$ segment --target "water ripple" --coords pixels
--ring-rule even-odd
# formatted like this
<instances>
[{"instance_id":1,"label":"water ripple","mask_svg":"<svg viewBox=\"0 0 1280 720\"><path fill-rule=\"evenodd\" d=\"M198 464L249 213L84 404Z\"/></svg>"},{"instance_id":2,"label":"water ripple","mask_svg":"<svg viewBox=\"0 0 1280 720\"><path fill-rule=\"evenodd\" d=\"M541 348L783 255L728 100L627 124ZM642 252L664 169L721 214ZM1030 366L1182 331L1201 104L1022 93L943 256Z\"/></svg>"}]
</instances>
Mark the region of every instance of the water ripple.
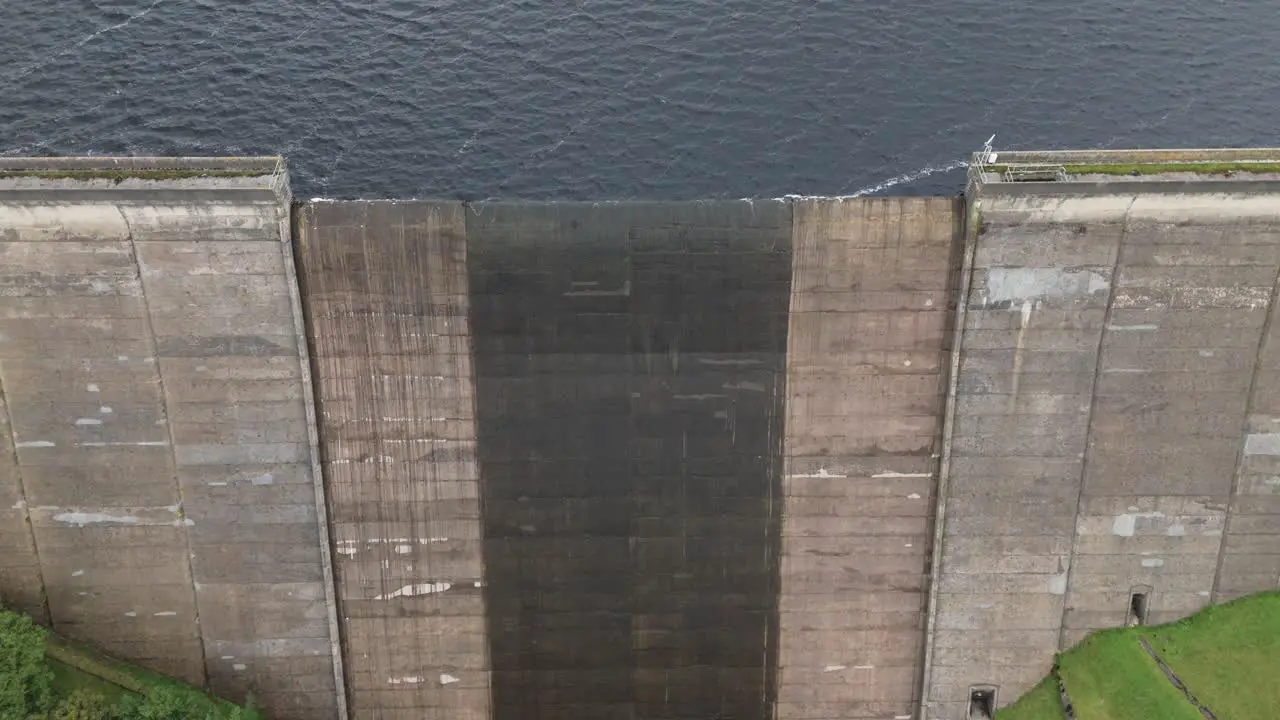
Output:
<instances>
[{"instance_id":1,"label":"water ripple","mask_svg":"<svg viewBox=\"0 0 1280 720\"><path fill-rule=\"evenodd\" d=\"M1274 50L1280 19L1265 3L1172 4L1147 0L1017 4L980 0L873 2L869 0L661 0L647 4L614 0L364 0L65 0L59 3L2 3L0 12L0 154L163 153L286 153L300 194L351 197L675 198L883 192L953 193L963 175L949 167L996 131L1000 147L1238 146L1276 143L1271 123L1280 77Z\"/></svg>"}]
</instances>

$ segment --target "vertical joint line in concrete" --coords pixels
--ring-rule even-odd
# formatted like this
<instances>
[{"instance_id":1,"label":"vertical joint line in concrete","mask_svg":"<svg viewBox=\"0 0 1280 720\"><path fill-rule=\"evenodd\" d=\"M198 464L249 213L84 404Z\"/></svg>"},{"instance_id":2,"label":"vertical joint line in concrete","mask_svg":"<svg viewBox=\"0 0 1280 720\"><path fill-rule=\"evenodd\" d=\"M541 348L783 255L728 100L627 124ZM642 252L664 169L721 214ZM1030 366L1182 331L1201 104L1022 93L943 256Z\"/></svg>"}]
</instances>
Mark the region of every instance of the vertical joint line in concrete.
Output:
<instances>
[{"instance_id":1,"label":"vertical joint line in concrete","mask_svg":"<svg viewBox=\"0 0 1280 720\"><path fill-rule=\"evenodd\" d=\"M159 387L161 411L164 416L170 456L172 461L174 489L182 517L185 518L186 508L179 473L175 436L171 416L168 410L168 398L158 351L157 341L148 291L136 240L127 216L118 204L117 209L124 223L140 285L142 289L142 303L146 318L147 333ZM186 551L186 563L191 586L196 638L198 642L204 687L209 687L210 681L204 635L200 621L200 603L196 585L191 538L185 524L179 522Z\"/></svg>"},{"instance_id":2,"label":"vertical joint line in concrete","mask_svg":"<svg viewBox=\"0 0 1280 720\"><path fill-rule=\"evenodd\" d=\"M1137 199L1136 193L1122 215L1120 231L1117 240L1106 304L1100 330L1091 380L1090 399L1084 423L1084 437L1076 502L1071 529L1071 544L1068 556L1065 582L1063 588L1063 609L1058 625L1057 649L1062 652L1070 596L1074 572L1079 532L1078 526L1089 457L1089 441L1094 414L1098 399L1097 392L1104 346L1113 311L1116 288L1125 239L1128 232L1131 211Z\"/></svg>"},{"instance_id":3,"label":"vertical joint line in concrete","mask_svg":"<svg viewBox=\"0 0 1280 720\"><path fill-rule=\"evenodd\" d=\"M975 183L971 182L968 188L964 235L963 240L965 245L959 280L955 320L949 366L943 424L934 513L934 535L931 546L930 573L926 618L924 655L920 672L919 719L923 720L927 717L930 705L929 696L932 675L939 581L942 571L943 549L945 538L945 512L948 493L952 443L957 405L957 394L967 310L980 231L980 200Z\"/></svg>"},{"instance_id":4,"label":"vertical joint line in concrete","mask_svg":"<svg viewBox=\"0 0 1280 720\"><path fill-rule=\"evenodd\" d=\"M17 453L17 443L11 413L8 406L2 377L0 377L0 412L4 415L7 425L7 438L10 449L9 454L13 463L15 480L22 507L22 518L30 540L40 593L40 602L45 621L52 627L53 619L48 599L48 594L43 576L43 565L40 559L39 549L34 530L30 517L30 504L28 500L22 470Z\"/></svg>"},{"instance_id":5,"label":"vertical joint line in concrete","mask_svg":"<svg viewBox=\"0 0 1280 720\"><path fill-rule=\"evenodd\" d=\"M286 194L282 201L281 235L280 244L294 322L306 422L310 468L315 497L316 515L327 622L329 628L338 720L348 720L347 695L339 620L338 621L336 582L332 560L333 556L327 510L327 500L321 455L312 367L313 358L306 329L306 320L297 270L293 205L290 197ZM302 224L300 220L297 224L297 241L301 242Z\"/></svg>"},{"instance_id":6,"label":"vertical joint line in concrete","mask_svg":"<svg viewBox=\"0 0 1280 720\"><path fill-rule=\"evenodd\" d=\"M1254 402L1264 351L1273 323L1276 305L1280 298L1280 275L1273 280L1273 286L1259 339L1256 347L1245 404L1242 426L1243 439L1239 444L1235 466L1235 471L1224 514L1222 535L1220 541L1210 593L1211 604L1219 602L1222 569L1226 554L1226 547L1230 532L1232 514L1232 505L1238 495L1245 456L1244 450L1249 430L1250 419L1253 413Z\"/></svg>"}]
</instances>

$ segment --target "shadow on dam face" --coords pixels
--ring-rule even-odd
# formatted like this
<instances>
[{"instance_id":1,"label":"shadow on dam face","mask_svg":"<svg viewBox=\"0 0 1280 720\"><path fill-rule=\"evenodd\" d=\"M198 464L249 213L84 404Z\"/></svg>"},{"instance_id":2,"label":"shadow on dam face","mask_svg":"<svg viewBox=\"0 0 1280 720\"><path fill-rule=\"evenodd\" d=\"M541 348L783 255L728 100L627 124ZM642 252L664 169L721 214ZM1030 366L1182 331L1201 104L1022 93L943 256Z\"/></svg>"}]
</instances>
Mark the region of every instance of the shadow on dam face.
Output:
<instances>
[{"instance_id":1,"label":"shadow on dam face","mask_svg":"<svg viewBox=\"0 0 1280 720\"><path fill-rule=\"evenodd\" d=\"M470 318L473 345L493 710L497 720L663 718L764 720L772 715L776 675L783 381L790 279L790 206L781 202L609 205L483 204L467 211Z\"/></svg>"}]
</instances>

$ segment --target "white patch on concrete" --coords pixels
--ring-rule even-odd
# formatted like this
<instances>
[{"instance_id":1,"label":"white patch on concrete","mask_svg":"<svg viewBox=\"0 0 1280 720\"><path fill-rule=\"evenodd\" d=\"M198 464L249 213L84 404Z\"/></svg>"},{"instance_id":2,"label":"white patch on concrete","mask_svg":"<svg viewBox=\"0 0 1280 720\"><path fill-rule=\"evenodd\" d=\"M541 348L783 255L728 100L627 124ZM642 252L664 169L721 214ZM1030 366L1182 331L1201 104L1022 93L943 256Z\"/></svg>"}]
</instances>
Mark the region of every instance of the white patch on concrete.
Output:
<instances>
[{"instance_id":1,"label":"white patch on concrete","mask_svg":"<svg viewBox=\"0 0 1280 720\"><path fill-rule=\"evenodd\" d=\"M207 484L210 486L226 486L229 484L224 481L211 481Z\"/></svg>"},{"instance_id":2,"label":"white patch on concrete","mask_svg":"<svg viewBox=\"0 0 1280 720\"><path fill-rule=\"evenodd\" d=\"M825 672L834 672L847 669L847 666L843 665L826 665L823 670Z\"/></svg>"},{"instance_id":3,"label":"white patch on concrete","mask_svg":"<svg viewBox=\"0 0 1280 720\"><path fill-rule=\"evenodd\" d=\"M405 544L395 546L394 551L398 554L407 554L411 552L414 546Z\"/></svg>"},{"instance_id":4,"label":"white patch on concrete","mask_svg":"<svg viewBox=\"0 0 1280 720\"><path fill-rule=\"evenodd\" d=\"M631 293L631 284L630 280L625 280L621 289L614 290L582 289L563 292L563 296L570 297L608 297L612 296L621 297L629 297ZM573 283L577 285L580 283Z\"/></svg>"},{"instance_id":5,"label":"white patch on concrete","mask_svg":"<svg viewBox=\"0 0 1280 720\"><path fill-rule=\"evenodd\" d=\"M272 485L274 482L274 476L270 473L266 473L254 477L250 479L251 484L257 486Z\"/></svg>"},{"instance_id":6,"label":"white patch on concrete","mask_svg":"<svg viewBox=\"0 0 1280 720\"><path fill-rule=\"evenodd\" d=\"M80 526L99 523L106 524L136 525L139 521L138 517L130 515L113 515L105 513L85 512L67 512L54 515L53 521Z\"/></svg>"},{"instance_id":7,"label":"white patch on concrete","mask_svg":"<svg viewBox=\"0 0 1280 720\"><path fill-rule=\"evenodd\" d=\"M909 367L912 365L912 361L908 359L903 361L903 366L905 367Z\"/></svg>"},{"instance_id":8,"label":"white patch on concrete","mask_svg":"<svg viewBox=\"0 0 1280 720\"><path fill-rule=\"evenodd\" d=\"M248 667L244 664L237 663L232 665L233 669L239 671L243 671Z\"/></svg>"},{"instance_id":9,"label":"white patch on concrete","mask_svg":"<svg viewBox=\"0 0 1280 720\"><path fill-rule=\"evenodd\" d=\"M446 582L439 582L437 583L430 583L406 585L395 591L383 595L379 595L374 598L376 600L387 600L402 597L410 597L440 593L449 590L453 584Z\"/></svg>"},{"instance_id":10,"label":"white patch on concrete","mask_svg":"<svg viewBox=\"0 0 1280 720\"><path fill-rule=\"evenodd\" d=\"M907 494L907 499L909 499L916 500L921 499L921 495L917 493L912 493L908 495Z\"/></svg>"},{"instance_id":11,"label":"white patch on concrete","mask_svg":"<svg viewBox=\"0 0 1280 720\"><path fill-rule=\"evenodd\" d=\"M1150 512L1131 512L1118 515L1114 518L1112 528L1112 534L1116 536L1125 537L1130 537L1134 536L1138 519L1143 518L1158 518L1165 517L1164 513L1157 511Z\"/></svg>"},{"instance_id":12,"label":"white patch on concrete","mask_svg":"<svg viewBox=\"0 0 1280 720\"><path fill-rule=\"evenodd\" d=\"M344 546L340 545L337 549L338 553L345 556L352 557L358 553L358 549L354 547L350 546Z\"/></svg>"},{"instance_id":13,"label":"white patch on concrete","mask_svg":"<svg viewBox=\"0 0 1280 720\"><path fill-rule=\"evenodd\" d=\"M389 560L387 560L383 559L380 564L383 569L388 569L390 568L390 564Z\"/></svg>"},{"instance_id":14,"label":"white patch on concrete","mask_svg":"<svg viewBox=\"0 0 1280 720\"><path fill-rule=\"evenodd\" d=\"M987 303L1020 302L1049 298L1082 298L1109 291L1111 286L1109 279L1099 273L1083 269L1043 268L991 268L987 270L986 286Z\"/></svg>"},{"instance_id":15,"label":"white patch on concrete","mask_svg":"<svg viewBox=\"0 0 1280 720\"><path fill-rule=\"evenodd\" d=\"M160 611L162 612L157 612L152 615L159 617L172 617L177 615L177 613L173 611Z\"/></svg>"},{"instance_id":16,"label":"white patch on concrete","mask_svg":"<svg viewBox=\"0 0 1280 720\"><path fill-rule=\"evenodd\" d=\"M76 577L83 576L85 572L83 569L74 570L71 574L72 577Z\"/></svg>"},{"instance_id":17,"label":"white patch on concrete","mask_svg":"<svg viewBox=\"0 0 1280 720\"><path fill-rule=\"evenodd\" d=\"M1166 536L1176 537L1185 536L1186 534L1186 527L1180 523L1173 523L1165 531Z\"/></svg>"},{"instance_id":18,"label":"white patch on concrete","mask_svg":"<svg viewBox=\"0 0 1280 720\"><path fill-rule=\"evenodd\" d=\"M129 359L129 357L124 355L121 355L117 356L117 361L122 362L127 362Z\"/></svg>"},{"instance_id":19,"label":"white patch on concrete","mask_svg":"<svg viewBox=\"0 0 1280 720\"><path fill-rule=\"evenodd\" d=\"M1207 597L1211 595L1210 591L1198 591L1197 594L1198 596Z\"/></svg>"},{"instance_id":20,"label":"white patch on concrete","mask_svg":"<svg viewBox=\"0 0 1280 720\"><path fill-rule=\"evenodd\" d=\"M230 660L235 658L235 656L229 655L220 656L222 660Z\"/></svg>"},{"instance_id":21,"label":"white patch on concrete","mask_svg":"<svg viewBox=\"0 0 1280 720\"><path fill-rule=\"evenodd\" d=\"M859 670L863 670L874 669L874 665L857 665L852 669Z\"/></svg>"},{"instance_id":22,"label":"white patch on concrete","mask_svg":"<svg viewBox=\"0 0 1280 720\"><path fill-rule=\"evenodd\" d=\"M19 510L23 510L27 508L26 502L22 500L18 500L12 507L11 509Z\"/></svg>"},{"instance_id":23,"label":"white patch on concrete","mask_svg":"<svg viewBox=\"0 0 1280 720\"><path fill-rule=\"evenodd\" d=\"M820 467L816 473L800 473L787 475L787 479L802 478L835 478L839 479L849 477L845 474L832 473L824 467Z\"/></svg>"},{"instance_id":24,"label":"white patch on concrete","mask_svg":"<svg viewBox=\"0 0 1280 720\"><path fill-rule=\"evenodd\" d=\"M103 423L102 419L92 418L79 418L74 421L75 426L91 426L102 425Z\"/></svg>"},{"instance_id":25,"label":"white patch on concrete","mask_svg":"<svg viewBox=\"0 0 1280 720\"><path fill-rule=\"evenodd\" d=\"M16 448L42 448L55 447L56 445L54 442L41 440L35 441L23 441L15 443Z\"/></svg>"},{"instance_id":26,"label":"white patch on concrete","mask_svg":"<svg viewBox=\"0 0 1280 720\"><path fill-rule=\"evenodd\" d=\"M722 386L723 389L736 390L742 390L758 392L765 392L765 387L762 383L758 383L746 381L740 381L736 383L724 383Z\"/></svg>"},{"instance_id":27,"label":"white patch on concrete","mask_svg":"<svg viewBox=\"0 0 1280 720\"><path fill-rule=\"evenodd\" d=\"M99 414L113 414L113 408L109 406L103 406L99 407Z\"/></svg>"},{"instance_id":28,"label":"white patch on concrete","mask_svg":"<svg viewBox=\"0 0 1280 720\"><path fill-rule=\"evenodd\" d=\"M727 410L718 410L713 413L713 416L717 419L722 419L727 420L729 415Z\"/></svg>"},{"instance_id":29,"label":"white patch on concrete","mask_svg":"<svg viewBox=\"0 0 1280 720\"><path fill-rule=\"evenodd\" d=\"M1244 454L1249 455L1280 455L1280 433L1255 433L1246 436L1244 450Z\"/></svg>"},{"instance_id":30,"label":"white patch on concrete","mask_svg":"<svg viewBox=\"0 0 1280 720\"><path fill-rule=\"evenodd\" d=\"M439 680L442 685L447 685L460 682L460 679L456 677L449 674L441 674Z\"/></svg>"},{"instance_id":31,"label":"white patch on concrete","mask_svg":"<svg viewBox=\"0 0 1280 720\"><path fill-rule=\"evenodd\" d=\"M394 677L388 679L388 684L394 685L409 684L419 684L425 682L426 678L419 676L406 676L402 677Z\"/></svg>"},{"instance_id":32,"label":"white patch on concrete","mask_svg":"<svg viewBox=\"0 0 1280 720\"><path fill-rule=\"evenodd\" d=\"M137 613L134 611L129 611L131 612L126 612L125 615L127 617L136 617Z\"/></svg>"},{"instance_id":33,"label":"white patch on concrete","mask_svg":"<svg viewBox=\"0 0 1280 720\"><path fill-rule=\"evenodd\" d=\"M1112 324L1105 327L1109 331L1117 331L1121 332L1130 331L1151 331L1158 330L1160 326L1153 324L1116 325Z\"/></svg>"},{"instance_id":34,"label":"white patch on concrete","mask_svg":"<svg viewBox=\"0 0 1280 720\"><path fill-rule=\"evenodd\" d=\"M913 543L907 543L903 545L906 548L911 548L913 547Z\"/></svg>"},{"instance_id":35,"label":"white patch on concrete","mask_svg":"<svg viewBox=\"0 0 1280 720\"><path fill-rule=\"evenodd\" d=\"M1065 595L1067 587L1068 576L1068 572L1065 570L1050 577L1048 583L1047 590L1050 594L1057 595Z\"/></svg>"},{"instance_id":36,"label":"white patch on concrete","mask_svg":"<svg viewBox=\"0 0 1280 720\"><path fill-rule=\"evenodd\" d=\"M1203 358L1215 357L1214 350L1202 349L1198 351L1198 355Z\"/></svg>"},{"instance_id":37,"label":"white patch on concrete","mask_svg":"<svg viewBox=\"0 0 1280 720\"><path fill-rule=\"evenodd\" d=\"M906 473L889 471L873 474L872 479L895 478L928 478L932 476L932 473Z\"/></svg>"},{"instance_id":38,"label":"white patch on concrete","mask_svg":"<svg viewBox=\"0 0 1280 720\"><path fill-rule=\"evenodd\" d=\"M1164 560L1159 558L1149 558L1141 560L1141 564L1143 567L1150 568L1162 567L1164 564Z\"/></svg>"},{"instance_id":39,"label":"white patch on concrete","mask_svg":"<svg viewBox=\"0 0 1280 720\"><path fill-rule=\"evenodd\" d=\"M93 383L88 383L86 387L87 392L96 393L101 392L100 388L97 384Z\"/></svg>"},{"instance_id":40,"label":"white patch on concrete","mask_svg":"<svg viewBox=\"0 0 1280 720\"><path fill-rule=\"evenodd\" d=\"M111 447L134 446L149 446L160 447L169 445L168 441L129 441L127 442L91 442L77 443L77 445L84 447Z\"/></svg>"},{"instance_id":41,"label":"white patch on concrete","mask_svg":"<svg viewBox=\"0 0 1280 720\"><path fill-rule=\"evenodd\" d=\"M474 583L474 587L479 588L483 587L482 586L482 582L480 581L475 581Z\"/></svg>"}]
</instances>

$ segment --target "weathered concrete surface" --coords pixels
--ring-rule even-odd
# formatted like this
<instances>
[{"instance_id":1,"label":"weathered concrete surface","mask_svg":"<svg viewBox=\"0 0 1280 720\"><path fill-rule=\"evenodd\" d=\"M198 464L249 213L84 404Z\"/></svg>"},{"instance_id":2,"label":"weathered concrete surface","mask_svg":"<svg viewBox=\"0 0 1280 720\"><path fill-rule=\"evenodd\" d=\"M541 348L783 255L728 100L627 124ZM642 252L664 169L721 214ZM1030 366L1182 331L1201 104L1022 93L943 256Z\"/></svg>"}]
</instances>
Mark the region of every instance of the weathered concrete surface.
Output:
<instances>
[{"instance_id":1,"label":"weathered concrete surface","mask_svg":"<svg viewBox=\"0 0 1280 720\"><path fill-rule=\"evenodd\" d=\"M22 573L15 598L44 616L31 589L33 546L53 628L120 656L238 699L251 690L258 704L277 718L324 718L338 715L333 654L307 429L305 357L290 291L287 181L274 162L245 161L243 177L121 181L0 176L0 373L17 463L1 464L8 510L17 520L0 533L6 570L0 590L8 598L11 573ZM23 533L22 508L30 513L31 534ZM0 172L17 168L25 161L6 161ZM77 170L102 169L91 160ZM182 161L156 161L172 170Z\"/></svg>"},{"instance_id":2,"label":"weathered concrete surface","mask_svg":"<svg viewBox=\"0 0 1280 720\"><path fill-rule=\"evenodd\" d=\"M485 540L485 569L494 678L494 717L503 720L534 718L728 718L765 720L773 713L784 366L790 275L791 208L782 201L749 202L477 205L467 214Z\"/></svg>"},{"instance_id":3,"label":"weathered concrete surface","mask_svg":"<svg viewBox=\"0 0 1280 720\"><path fill-rule=\"evenodd\" d=\"M999 685L999 705L1010 703L1048 671L1054 652L1070 646L1092 630L1124 625L1132 591L1147 593L1150 623L1182 617L1218 596L1276 586L1277 573L1268 574L1280 549L1265 499L1266 439L1269 409L1251 415L1246 403L1265 404L1265 363L1257 363L1280 262L1280 197L1264 195L1179 195L1159 192L1036 196L1023 187L1010 196L998 187L984 188L979 200L981 229L973 239L972 286L965 302L947 490L943 553L938 571L926 718L962 719L972 684ZM1230 506L1241 519L1230 544L1221 542Z\"/></svg>"},{"instance_id":4,"label":"weathered concrete surface","mask_svg":"<svg viewBox=\"0 0 1280 720\"><path fill-rule=\"evenodd\" d=\"M308 204L299 211L298 250L319 390L320 428L327 481L352 718L482 720L489 717L489 664L482 593L481 531L463 206L456 203L349 202Z\"/></svg>"},{"instance_id":5,"label":"weathered concrete surface","mask_svg":"<svg viewBox=\"0 0 1280 720\"><path fill-rule=\"evenodd\" d=\"M918 701L918 682L922 648L943 386L952 256L961 223L962 205L953 198L796 201L794 208L794 259L787 363L786 456L783 509L778 718L814 720L911 716Z\"/></svg>"}]
</instances>

